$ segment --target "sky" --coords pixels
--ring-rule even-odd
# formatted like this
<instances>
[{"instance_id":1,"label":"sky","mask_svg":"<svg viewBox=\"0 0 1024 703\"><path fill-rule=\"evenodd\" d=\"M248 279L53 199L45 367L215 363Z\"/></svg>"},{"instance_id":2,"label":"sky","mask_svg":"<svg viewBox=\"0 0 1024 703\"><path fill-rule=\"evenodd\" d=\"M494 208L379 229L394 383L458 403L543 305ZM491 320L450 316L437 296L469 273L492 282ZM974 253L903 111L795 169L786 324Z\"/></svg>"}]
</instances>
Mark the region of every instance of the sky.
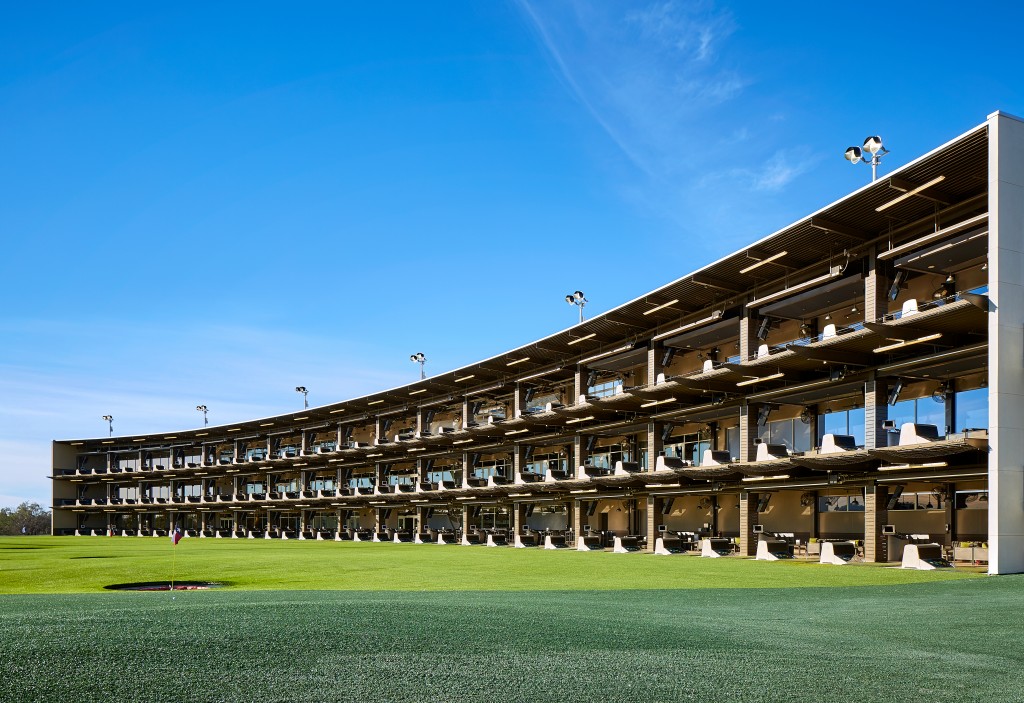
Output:
<instances>
[{"instance_id":1,"label":"sky","mask_svg":"<svg viewBox=\"0 0 1024 703\"><path fill-rule=\"evenodd\" d=\"M416 380L419 370L408 355L423 351L428 374L451 370L572 326L578 313L563 302L566 292L584 290L590 315L614 308L805 216L868 182L870 169L843 160L844 149L878 133L890 150L880 172L894 169L982 122L994 110L1024 115L1024 72L1016 34L1024 14L1021 4L995 2L976 12L954 2L832 3L536 0L346 3L64 3L0 1L0 506L30 500L49 505L50 441L106 435L106 414L124 436L201 426L196 404L207 404L212 425L286 412L302 406L294 386L307 386L311 405L322 405Z\"/></svg>"}]
</instances>

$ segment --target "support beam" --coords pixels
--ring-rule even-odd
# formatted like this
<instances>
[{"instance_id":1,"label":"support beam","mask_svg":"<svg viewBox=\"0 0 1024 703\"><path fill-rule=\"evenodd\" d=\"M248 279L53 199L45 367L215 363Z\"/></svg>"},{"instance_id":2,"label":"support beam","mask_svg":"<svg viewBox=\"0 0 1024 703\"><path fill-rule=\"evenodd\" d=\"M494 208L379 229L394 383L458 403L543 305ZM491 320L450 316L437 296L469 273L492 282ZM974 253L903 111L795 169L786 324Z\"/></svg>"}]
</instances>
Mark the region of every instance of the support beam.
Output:
<instances>
[{"instance_id":1,"label":"support beam","mask_svg":"<svg viewBox=\"0 0 1024 703\"><path fill-rule=\"evenodd\" d=\"M867 486L865 501L865 537L864 544L865 552L864 557L866 562L888 562L890 557L887 553L887 536L882 534L882 526L888 522L887 512L888 492L886 486Z\"/></svg>"},{"instance_id":2,"label":"support beam","mask_svg":"<svg viewBox=\"0 0 1024 703\"><path fill-rule=\"evenodd\" d=\"M754 556L756 552L756 536L753 532L753 526L757 521L757 494L748 492L742 492L739 497L740 509L739 514L740 527L739 532L740 536L739 553L743 556Z\"/></svg>"},{"instance_id":3,"label":"support beam","mask_svg":"<svg viewBox=\"0 0 1024 703\"><path fill-rule=\"evenodd\" d=\"M989 437L988 488L989 492L988 531L990 549L989 574L1024 573L1024 405L1024 366L1021 349L1024 336L1024 272L1020 265L1024 252L1024 121L1002 113L993 113L988 120L988 187L990 222L989 237L989 295L994 311L988 317Z\"/></svg>"},{"instance_id":4,"label":"support beam","mask_svg":"<svg viewBox=\"0 0 1024 703\"><path fill-rule=\"evenodd\" d=\"M869 232L819 216L815 216L810 219L810 225L815 228L834 234L838 234L855 240L864 241L871 239L874 236Z\"/></svg>"}]
</instances>

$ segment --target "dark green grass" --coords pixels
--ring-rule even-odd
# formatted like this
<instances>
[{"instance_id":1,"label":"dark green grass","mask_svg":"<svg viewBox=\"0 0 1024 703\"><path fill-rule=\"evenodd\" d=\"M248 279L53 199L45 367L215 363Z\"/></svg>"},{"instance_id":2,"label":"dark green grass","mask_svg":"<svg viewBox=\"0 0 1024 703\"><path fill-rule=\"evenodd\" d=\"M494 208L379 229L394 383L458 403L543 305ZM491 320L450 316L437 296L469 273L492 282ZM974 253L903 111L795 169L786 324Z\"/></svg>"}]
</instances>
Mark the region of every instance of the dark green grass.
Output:
<instances>
[{"instance_id":1,"label":"dark green grass","mask_svg":"<svg viewBox=\"0 0 1024 703\"><path fill-rule=\"evenodd\" d=\"M0 701L456 701L893 701L1024 701L1024 577L983 577L976 568L914 573L875 565L824 566L812 563L665 557L450 546L185 539L173 552L169 540L140 538L0 538L0 614ZM103 592L106 584L169 579L173 555L177 579L225 581L225 590L170 593Z\"/></svg>"},{"instance_id":2,"label":"dark green grass","mask_svg":"<svg viewBox=\"0 0 1024 703\"><path fill-rule=\"evenodd\" d=\"M877 565L828 566L801 560L771 563L734 558L704 559L692 556L657 556L653 555L429 545L265 540L183 539L175 549L167 538L61 538L0 538L0 593L95 592L110 584L171 579L172 567L177 580L224 581L229 589L362 590L520 590L695 589L704 588L881 586L980 577L977 568L924 572L904 571Z\"/></svg>"},{"instance_id":3,"label":"dark green grass","mask_svg":"<svg viewBox=\"0 0 1024 703\"><path fill-rule=\"evenodd\" d=\"M480 592L239 591L168 593L122 593L0 596L0 701L650 701L1024 701L1024 577L1000 577L884 587L596 591Z\"/></svg>"}]
</instances>

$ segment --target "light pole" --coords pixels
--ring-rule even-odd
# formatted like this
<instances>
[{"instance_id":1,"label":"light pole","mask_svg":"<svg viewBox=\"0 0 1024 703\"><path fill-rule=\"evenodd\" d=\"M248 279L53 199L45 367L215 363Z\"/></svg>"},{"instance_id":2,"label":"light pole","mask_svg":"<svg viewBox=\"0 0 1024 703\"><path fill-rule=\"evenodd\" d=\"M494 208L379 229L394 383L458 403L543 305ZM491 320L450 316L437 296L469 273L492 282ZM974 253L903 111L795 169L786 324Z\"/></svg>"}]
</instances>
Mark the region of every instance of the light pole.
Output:
<instances>
[{"instance_id":1,"label":"light pole","mask_svg":"<svg viewBox=\"0 0 1024 703\"><path fill-rule=\"evenodd\" d=\"M105 415L101 418L108 422L108 436L112 436L112 427L113 415Z\"/></svg>"},{"instance_id":2,"label":"light pole","mask_svg":"<svg viewBox=\"0 0 1024 703\"><path fill-rule=\"evenodd\" d=\"M208 426L208 416L207 418L208 411L208 407L204 404L202 405L197 405L196 410L203 413L204 419L204 427Z\"/></svg>"},{"instance_id":3,"label":"light pole","mask_svg":"<svg viewBox=\"0 0 1024 703\"><path fill-rule=\"evenodd\" d=\"M588 302L583 292L578 290L571 294L567 294L565 297L566 302L570 305L574 305L578 307L579 311L579 321L581 324L584 320L584 313L583 309L586 303Z\"/></svg>"},{"instance_id":4,"label":"light pole","mask_svg":"<svg viewBox=\"0 0 1024 703\"><path fill-rule=\"evenodd\" d=\"M308 389L303 386L297 386L295 389L296 392L303 394L304 398L304 409L308 409Z\"/></svg>"},{"instance_id":5,"label":"light pole","mask_svg":"<svg viewBox=\"0 0 1024 703\"><path fill-rule=\"evenodd\" d=\"M426 356L421 352L410 355L410 361L420 364L420 380L426 379L424 367L426 360Z\"/></svg>"},{"instance_id":6,"label":"light pole","mask_svg":"<svg viewBox=\"0 0 1024 703\"><path fill-rule=\"evenodd\" d=\"M875 181L877 177L877 167L880 163L881 157L889 152L883 145L882 140L880 136L868 136L863 143L863 147L851 146L845 151L845 158L853 164L863 162L870 165L872 169L872 181Z\"/></svg>"}]
</instances>

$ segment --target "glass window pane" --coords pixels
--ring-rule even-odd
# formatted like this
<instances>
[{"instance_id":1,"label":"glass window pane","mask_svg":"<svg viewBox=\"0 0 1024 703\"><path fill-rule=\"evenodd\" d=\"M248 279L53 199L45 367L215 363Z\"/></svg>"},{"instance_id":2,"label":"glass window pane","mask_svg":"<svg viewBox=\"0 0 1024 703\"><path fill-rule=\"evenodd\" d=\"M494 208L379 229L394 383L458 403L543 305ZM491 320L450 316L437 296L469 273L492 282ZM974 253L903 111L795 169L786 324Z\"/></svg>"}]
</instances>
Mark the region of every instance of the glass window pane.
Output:
<instances>
[{"instance_id":1,"label":"glass window pane","mask_svg":"<svg viewBox=\"0 0 1024 703\"><path fill-rule=\"evenodd\" d=\"M934 425L938 430L939 435L945 435L945 402L937 402L931 397L917 399L917 423L924 424Z\"/></svg>"},{"instance_id":2,"label":"glass window pane","mask_svg":"<svg viewBox=\"0 0 1024 703\"><path fill-rule=\"evenodd\" d=\"M911 423L916 421L915 417L916 413L916 402L913 400L903 400L888 408L888 419L894 421L897 430L905 423Z\"/></svg>"},{"instance_id":3,"label":"glass window pane","mask_svg":"<svg viewBox=\"0 0 1024 703\"><path fill-rule=\"evenodd\" d=\"M802 452L811 450L810 423L805 423L799 420L794 420L794 437L792 450Z\"/></svg>"},{"instance_id":4,"label":"glass window pane","mask_svg":"<svg viewBox=\"0 0 1024 703\"><path fill-rule=\"evenodd\" d=\"M739 456L739 439L740 435L738 426L727 428L726 433L726 448L732 457L736 457Z\"/></svg>"},{"instance_id":5,"label":"glass window pane","mask_svg":"<svg viewBox=\"0 0 1024 703\"><path fill-rule=\"evenodd\" d=\"M856 408L848 411L848 430L847 434L852 435L855 439L857 445L862 447L865 443L865 412L864 408Z\"/></svg>"},{"instance_id":6,"label":"glass window pane","mask_svg":"<svg viewBox=\"0 0 1024 703\"><path fill-rule=\"evenodd\" d=\"M792 449L793 420L783 420L769 423L768 442L775 444L782 444Z\"/></svg>"},{"instance_id":7,"label":"glass window pane","mask_svg":"<svg viewBox=\"0 0 1024 703\"><path fill-rule=\"evenodd\" d=\"M955 430L960 431L968 429L988 429L988 388L979 388L972 390L956 393L956 407Z\"/></svg>"}]
</instances>

